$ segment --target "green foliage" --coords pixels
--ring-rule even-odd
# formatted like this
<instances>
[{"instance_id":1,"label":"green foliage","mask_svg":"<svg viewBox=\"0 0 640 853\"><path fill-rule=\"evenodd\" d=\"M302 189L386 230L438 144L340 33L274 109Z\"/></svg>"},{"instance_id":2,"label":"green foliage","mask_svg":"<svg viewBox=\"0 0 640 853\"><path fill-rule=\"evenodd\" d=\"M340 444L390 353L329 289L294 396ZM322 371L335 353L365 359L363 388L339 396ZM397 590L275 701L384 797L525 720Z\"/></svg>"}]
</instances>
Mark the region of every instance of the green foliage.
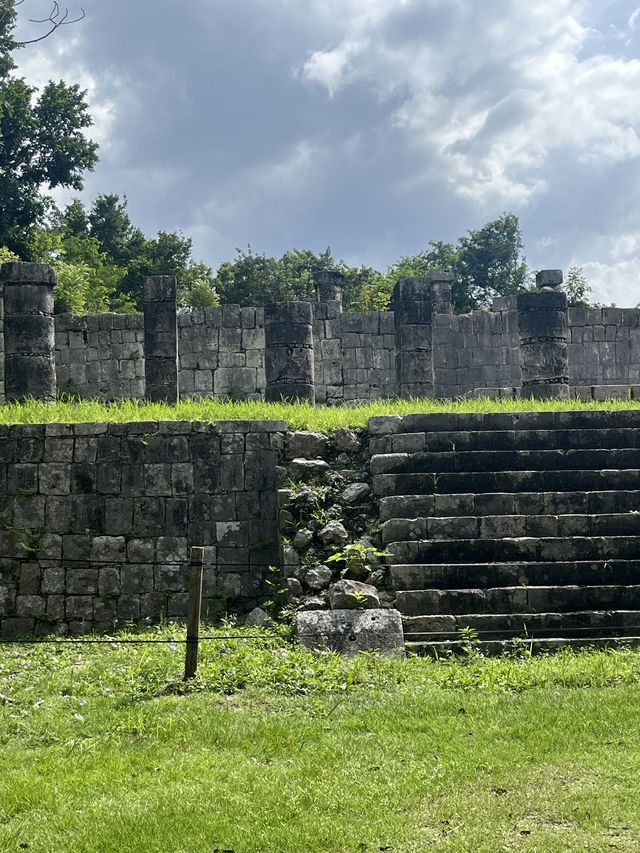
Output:
<instances>
[{"instance_id":1,"label":"green foliage","mask_svg":"<svg viewBox=\"0 0 640 853\"><path fill-rule=\"evenodd\" d=\"M6 76L0 83L0 242L27 261L33 259L32 237L35 228L43 223L53 204L42 188L64 187L82 189L82 172L93 169L97 161L97 145L86 138L84 132L92 123L86 104L86 93L76 85L49 82L39 94L22 79Z\"/></svg>"},{"instance_id":2,"label":"green foliage","mask_svg":"<svg viewBox=\"0 0 640 853\"><path fill-rule=\"evenodd\" d=\"M141 230L133 225L128 213L126 197L121 199L117 194L102 194L95 199L89 212L79 200L74 200L59 216L58 225L65 237L65 244L76 242L81 246L94 245L95 251L93 258L84 258L83 262L96 271L96 277L106 280L110 294L111 310L134 310L141 307L145 277L155 275L175 275L178 283L178 303L181 308L197 308L214 307L220 303L213 282L212 269L205 264L194 262L191 256L192 241L178 232L159 231L155 238L147 238Z\"/></svg>"},{"instance_id":3,"label":"green foliage","mask_svg":"<svg viewBox=\"0 0 640 853\"><path fill-rule=\"evenodd\" d=\"M452 300L455 313L463 313L490 305L495 296L514 294L527 287L530 279L530 272L523 256L523 242L518 218L512 214L506 213L478 229L469 231L454 244L440 241L430 241L427 248L414 256L404 257L387 269L381 289L391 295L394 285L400 277L423 275L439 268L453 273Z\"/></svg>"},{"instance_id":4,"label":"green foliage","mask_svg":"<svg viewBox=\"0 0 640 853\"><path fill-rule=\"evenodd\" d=\"M593 650L536 657L388 660L369 654L346 660L331 652L312 654L289 640L286 632L229 625L201 632L218 640L201 642L199 677L186 687L180 680L184 659L183 628L173 625L136 634L118 632L107 645L0 646L0 850L99 853L236 850L245 853L374 853L383 849L413 853L434 849L451 852L637 850L640 833L638 763L640 656L635 650ZM125 645L127 639L161 640L156 646Z\"/></svg>"},{"instance_id":5,"label":"green foliage","mask_svg":"<svg viewBox=\"0 0 640 853\"><path fill-rule=\"evenodd\" d=\"M287 252L279 259L254 253L249 246L247 250L237 249L235 261L222 263L215 276L214 284L223 304L238 304L244 306L259 306L275 302L311 299L315 298L313 276L319 271L336 269L336 265L329 249L318 255L309 250L295 250Z\"/></svg>"},{"instance_id":6,"label":"green foliage","mask_svg":"<svg viewBox=\"0 0 640 853\"><path fill-rule=\"evenodd\" d=\"M327 558L326 562L338 562L345 563L340 573L343 577L347 576L356 580L362 580L370 571L376 559L391 556L390 552L379 550L372 546L367 546L359 543L346 545L343 549Z\"/></svg>"},{"instance_id":7,"label":"green foliage","mask_svg":"<svg viewBox=\"0 0 640 853\"><path fill-rule=\"evenodd\" d=\"M571 267L569 270L562 288L567 294L570 307L599 307L591 301L592 287L590 283L587 279L581 267Z\"/></svg>"},{"instance_id":8,"label":"green foliage","mask_svg":"<svg viewBox=\"0 0 640 853\"><path fill-rule=\"evenodd\" d=\"M640 402L616 399L604 401L554 400L545 401L473 399L450 402L427 399L414 399L391 401L382 400L348 407L322 406L312 407L305 404L287 404L246 401L233 402L215 399L184 399L174 406L137 400L123 400L112 403L103 403L97 400L77 400L66 398L53 405L32 400L21 403L6 403L0 407L0 424L27 423L65 423L169 421L286 420L291 430L307 430L331 433L340 428L365 428L370 417L385 415L402 415L426 412L458 413L471 412L567 411L586 410L591 411L640 410ZM319 509L324 520L329 520L323 510Z\"/></svg>"}]
</instances>

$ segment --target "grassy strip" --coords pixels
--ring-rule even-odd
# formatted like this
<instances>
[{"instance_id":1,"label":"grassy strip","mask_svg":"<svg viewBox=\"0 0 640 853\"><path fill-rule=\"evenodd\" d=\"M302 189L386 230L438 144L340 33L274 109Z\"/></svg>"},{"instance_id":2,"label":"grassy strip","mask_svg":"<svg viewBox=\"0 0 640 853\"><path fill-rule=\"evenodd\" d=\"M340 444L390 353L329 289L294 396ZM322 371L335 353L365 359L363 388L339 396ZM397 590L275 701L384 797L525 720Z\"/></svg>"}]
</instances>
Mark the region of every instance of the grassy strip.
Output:
<instances>
[{"instance_id":1,"label":"grassy strip","mask_svg":"<svg viewBox=\"0 0 640 853\"><path fill-rule=\"evenodd\" d=\"M366 851L497 851L636 850L640 829L638 763L640 748L640 653L593 651L532 658L525 653L500 659L387 661L366 655L348 662L332 654L313 655L288 642L284 632L261 632L261 639L204 644L200 676L185 696L176 691L184 647L168 643L183 630L171 626L146 632L148 638L168 640L160 646L0 646L0 849L110 853L232 850L281 853ZM226 630L239 636L257 633L233 626Z\"/></svg>"},{"instance_id":2,"label":"grassy strip","mask_svg":"<svg viewBox=\"0 0 640 853\"><path fill-rule=\"evenodd\" d=\"M0 406L0 424L33 423L53 423L120 422L170 420L199 421L238 420L286 420L292 429L305 429L331 432L342 427L354 428L365 427L369 418L377 415L441 412L446 413L528 411L612 410L640 408L640 401L611 400L603 402L514 400L510 401L498 401L482 398L450 402L425 399L375 401L358 405L338 407L318 406L314 408L305 404L277 404L254 401L237 402L211 399L203 400L187 399L174 406L129 400L108 404L95 400L70 400L49 404L31 401L20 404L7 404Z\"/></svg>"}]
</instances>

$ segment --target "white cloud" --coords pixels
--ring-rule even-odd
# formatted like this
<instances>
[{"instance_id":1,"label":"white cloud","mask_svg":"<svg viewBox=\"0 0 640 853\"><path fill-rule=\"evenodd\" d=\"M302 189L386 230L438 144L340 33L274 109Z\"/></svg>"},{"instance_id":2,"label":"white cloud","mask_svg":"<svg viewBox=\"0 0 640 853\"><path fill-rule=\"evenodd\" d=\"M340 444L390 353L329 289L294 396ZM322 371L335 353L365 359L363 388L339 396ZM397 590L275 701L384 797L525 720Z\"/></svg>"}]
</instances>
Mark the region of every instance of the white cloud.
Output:
<instances>
[{"instance_id":1,"label":"white cloud","mask_svg":"<svg viewBox=\"0 0 640 853\"><path fill-rule=\"evenodd\" d=\"M633 258L613 264L608 264L597 261L587 262L581 266L587 279L593 285L593 297L595 301L607 304L614 304L624 307L634 307L640 305L640 258Z\"/></svg>"},{"instance_id":2,"label":"white cloud","mask_svg":"<svg viewBox=\"0 0 640 853\"><path fill-rule=\"evenodd\" d=\"M640 156L640 61L607 55L580 56L591 35L580 19L588 4L579 0L511 0L507 17L502 2L462 0L446 4L438 0L409 0L401 5L379 2L370 16L363 16L361 0L344 0L336 28L343 36L332 47L314 52L303 66L303 79L323 84L331 97L358 81L368 84L384 99L397 92L403 103L394 110L392 119L424 157L424 173L416 179L429 180L435 171L444 171L454 192L476 204L524 207L545 193L549 185L548 164L555 152L569 152L584 168L601 167ZM434 39L418 38L397 42L388 32L402 20L402 11L420 21L420 12L449 16L449 26ZM631 27L637 18L637 9L628 20Z\"/></svg>"}]
</instances>

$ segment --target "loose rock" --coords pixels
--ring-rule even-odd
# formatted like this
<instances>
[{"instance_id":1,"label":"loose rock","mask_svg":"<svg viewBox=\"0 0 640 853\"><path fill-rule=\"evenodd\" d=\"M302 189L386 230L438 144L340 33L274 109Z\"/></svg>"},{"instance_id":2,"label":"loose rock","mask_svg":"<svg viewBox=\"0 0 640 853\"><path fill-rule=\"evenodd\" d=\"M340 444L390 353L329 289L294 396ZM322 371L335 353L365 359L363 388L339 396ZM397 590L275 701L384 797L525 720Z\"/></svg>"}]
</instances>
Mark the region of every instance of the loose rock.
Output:
<instances>
[{"instance_id":1,"label":"loose rock","mask_svg":"<svg viewBox=\"0 0 640 853\"><path fill-rule=\"evenodd\" d=\"M370 585L349 579L342 579L332 586L329 591L329 601L333 610L347 609L367 609L378 608L380 603L379 597L375 587Z\"/></svg>"},{"instance_id":2,"label":"loose rock","mask_svg":"<svg viewBox=\"0 0 640 853\"><path fill-rule=\"evenodd\" d=\"M313 534L310 530L303 528L296 533L293 542L293 548L297 551L302 551L309 546L313 538Z\"/></svg>"},{"instance_id":3,"label":"loose rock","mask_svg":"<svg viewBox=\"0 0 640 853\"><path fill-rule=\"evenodd\" d=\"M303 595L303 589L302 585L299 580L295 577L288 577L285 583L288 593L290 597L299 598Z\"/></svg>"},{"instance_id":4,"label":"loose rock","mask_svg":"<svg viewBox=\"0 0 640 853\"><path fill-rule=\"evenodd\" d=\"M295 458L290 464L288 470L289 475L293 480L302 481L306 481L321 477L325 477L331 470L327 462L320 459L311 459Z\"/></svg>"},{"instance_id":5,"label":"loose rock","mask_svg":"<svg viewBox=\"0 0 640 853\"><path fill-rule=\"evenodd\" d=\"M246 625L253 627L267 627L273 624L273 621L267 612L260 607L256 607L250 612L246 618Z\"/></svg>"},{"instance_id":6,"label":"loose rock","mask_svg":"<svg viewBox=\"0 0 640 853\"><path fill-rule=\"evenodd\" d=\"M361 501L371 493L371 487L365 483L353 483L346 488L342 494L342 500L349 505L353 505Z\"/></svg>"},{"instance_id":7,"label":"loose rock","mask_svg":"<svg viewBox=\"0 0 640 853\"><path fill-rule=\"evenodd\" d=\"M334 446L341 451L355 451L360 449L360 440L357 434L352 429L341 428L336 431L333 438Z\"/></svg>"},{"instance_id":8,"label":"loose rock","mask_svg":"<svg viewBox=\"0 0 640 853\"><path fill-rule=\"evenodd\" d=\"M337 521L330 521L317 534L320 540L325 547L333 545L342 545L346 543L348 539L348 534L343 524Z\"/></svg>"},{"instance_id":9,"label":"loose rock","mask_svg":"<svg viewBox=\"0 0 640 853\"><path fill-rule=\"evenodd\" d=\"M320 433L305 431L298 431L288 434L287 443L287 454L288 458L293 459L297 458L316 459L322 456L326 449L327 445L327 437Z\"/></svg>"},{"instance_id":10,"label":"loose rock","mask_svg":"<svg viewBox=\"0 0 640 853\"><path fill-rule=\"evenodd\" d=\"M317 565L307 570L304 576L304 581L309 588L315 591L320 591L326 589L332 581L332 571L327 565Z\"/></svg>"}]
</instances>

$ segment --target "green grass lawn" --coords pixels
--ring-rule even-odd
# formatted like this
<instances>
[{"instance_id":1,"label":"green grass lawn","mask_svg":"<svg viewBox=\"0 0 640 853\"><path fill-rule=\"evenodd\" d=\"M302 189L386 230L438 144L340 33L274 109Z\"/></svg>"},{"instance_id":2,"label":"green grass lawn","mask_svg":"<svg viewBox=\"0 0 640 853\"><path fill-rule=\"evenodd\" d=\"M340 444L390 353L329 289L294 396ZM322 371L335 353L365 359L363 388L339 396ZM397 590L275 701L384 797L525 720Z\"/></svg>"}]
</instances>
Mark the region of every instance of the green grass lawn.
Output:
<instances>
[{"instance_id":1,"label":"green grass lawn","mask_svg":"<svg viewBox=\"0 0 640 853\"><path fill-rule=\"evenodd\" d=\"M199 677L185 693L179 681L183 657L182 645L0 646L0 851L211 853L215 850L268 853L319 851L497 851L638 850L640 846L640 654L629 650L568 653L532 658L524 652L500 659L424 660L388 661L365 655L348 662L332 654L313 655L288 642L284 634L261 632L261 639L204 643ZM145 637L166 639L182 634L175 626L148 631ZM233 634L256 636L256 631L232 627Z\"/></svg>"},{"instance_id":2,"label":"green grass lawn","mask_svg":"<svg viewBox=\"0 0 640 853\"><path fill-rule=\"evenodd\" d=\"M307 404L277 404L251 401L237 402L213 399L198 400L187 399L173 406L127 399L110 405L94 400L69 400L50 404L33 401L0 405L0 424L27 423L129 422L134 421L178 420L197 421L274 419L287 420L291 429L310 429L330 432L342 427L365 427L370 416L432 412L468 412L606 410L640 408L640 401L615 400L602 402L515 400L496 401L484 398L451 402L428 399L384 400L350 406L333 407L323 406L312 407Z\"/></svg>"}]
</instances>

